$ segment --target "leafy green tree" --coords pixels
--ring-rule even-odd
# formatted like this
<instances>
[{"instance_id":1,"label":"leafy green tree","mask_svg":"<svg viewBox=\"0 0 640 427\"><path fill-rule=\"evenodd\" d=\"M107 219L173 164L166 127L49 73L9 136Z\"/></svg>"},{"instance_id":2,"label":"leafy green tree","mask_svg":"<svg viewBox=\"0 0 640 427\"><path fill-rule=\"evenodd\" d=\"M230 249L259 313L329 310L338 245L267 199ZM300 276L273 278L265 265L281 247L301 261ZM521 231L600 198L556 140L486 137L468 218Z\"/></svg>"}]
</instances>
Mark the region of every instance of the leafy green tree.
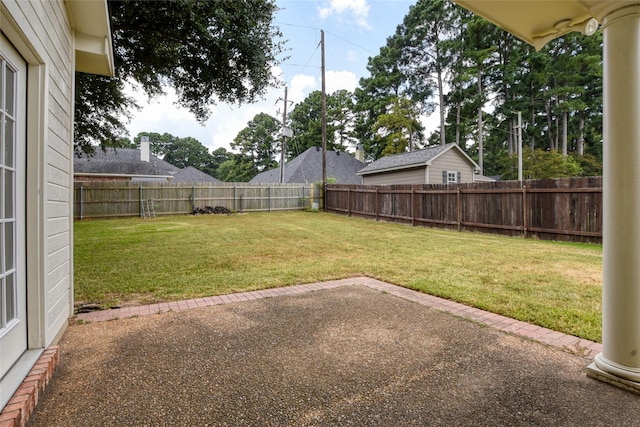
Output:
<instances>
[{"instance_id":1,"label":"leafy green tree","mask_svg":"<svg viewBox=\"0 0 640 427\"><path fill-rule=\"evenodd\" d=\"M410 151L420 148L417 143L421 138L421 134L423 127L419 121L419 111L407 98L397 98L394 102L388 113L380 115L374 125L375 130L381 145L385 145L382 151L382 156Z\"/></svg>"},{"instance_id":2,"label":"leafy green tree","mask_svg":"<svg viewBox=\"0 0 640 427\"><path fill-rule=\"evenodd\" d=\"M132 82L149 97L160 95L167 86L173 87L178 97L177 104L190 110L199 121L203 122L210 116L210 107L218 102L231 103L253 102L264 94L269 87L277 84L270 69L279 62L277 58L283 48L280 30L271 24L278 9L274 0L177 0L167 1L109 0L115 64L118 76L112 79L77 73L76 123L75 127L77 146L76 151L86 151L92 142L107 145L125 132L121 119L135 104L123 91L125 81Z\"/></svg>"},{"instance_id":3,"label":"leafy green tree","mask_svg":"<svg viewBox=\"0 0 640 427\"><path fill-rule=\"evenodd\" d=\"M248 122L247 127L240 131L232 143L230 144L232 149L237 149L241 154L250 157L255 166L257 171L261 172L275 167L278 163L276 160L277 148L280 143L278 139L279 135L280 126L277 120L273 117L264 113L258 113L252 120Z\"/></svg>"},{"instance_id":4,"label":"leafy green tree","mask_svg":"<svg viewBox=\"0 0 640 427\"><path fill-rule=\"evenodd\" d=\"M219 179L220 179L218 170L221 164L228 160L232 158L232 152L228 152L225 148L221 147L212 151L211 155L211 159L205 171L210 175Z\"/></svg>"},{"instance_id":5,"label":"leafy green tree","mask_svg":"<svg viewBox=\"0 0 640 427\"><path fill-rule=\"evenodd\" d=\"M257 168L252 160L249 156L237 153L231 153L232 157L221 164L218 169L218 179L227 182L247 182L249 181L258 174Z\"/></svg>"},{"instance_id":6,"label":"leafy green tree","mask_svg":"<svg viewBox=\"0 0 640 427\"><path fill-rule=\"evenodd\" d=\"M296 157L309 148L314 146L318 147L322 146L322 120L321 109L322 95L321 91L313 91L305 99L294 107L291 113L291 117L290 125L294 135L288 140L287 151L287 157L290 158ZM327 150L333 143L334 132L327 119Z\"/></svg>"},{"instance_id":7,"label":"leafy green tree","mask_svg":"<svg viewBox=\"0 0 640 427\"><path fill-rule=\"evenodd\" d=\"M354 130L356 121L356 113L353 93L346 90L340 90L330 94L327 98L327 117L328 125L334 131L333 139L335 142L334 148L342 151L346 151L347 147L355 147L358 143Z\"/></svg>"},{"instance_id":8,"label":"leafy green tree","mask_svg":"<svg viewBox=\"0 0 640 427\"><path fill-rule=\"evenodd\" d=\"M576 159L570 156L565 156L556 150L551 150L547 151L539 149L532 150L529 148L524 148L522 157L523 173L523 179L544 179L574 177L583 175L583 171ZM518 178L517 155L506 158L505 167L502 178L508 180L514 180Z\"/></svg>"},{"instance_id":9,"label":"leafy green tree","mask_svg":"<svg viewBox=\"0 0 640 427\"><path fill-rule=\"evenodd\" d=\"M95 144L99 142L103 147L110 146L118 146L117 142L125 136L126 130L122 119L129 120L131 116L130 110L138 107L134 99L124 94L124 84L123 80L82 73L76 73L74 132L74 151L77 156L92 155L95 151Z\"/></svg>"},{"instance_id":10,"label":"leafy green tree","mask_svg":"<svg viewBox=\"0 0 640 427\"><path fill-rule=\"evenodd\" d=\"M196 139L192 137L187 137L183 138L177 138L170 144L166 146L164 160L180 168L184 168L188 166L192 166L202 171L206 172L212 161L212 157L207 148Z\"/></svg>"},{"instance_id":11,"label":"leafy green tree","mask_svg":"<svg viewBox=\"0 0 640 427\"><path fill-rule=\"evenodd\" d=\"M438 97L437 103L440 107L440 144L445 144L446 115L445 94L445 76L453 58L446 42L450 39L457 15L454 13L457 6L446 0L419 0L409 11L398 30L402 38L401 62L408 77L411 96L414 101L423 100L430 96L434 87Z\"/></svg>"}]
</instances>

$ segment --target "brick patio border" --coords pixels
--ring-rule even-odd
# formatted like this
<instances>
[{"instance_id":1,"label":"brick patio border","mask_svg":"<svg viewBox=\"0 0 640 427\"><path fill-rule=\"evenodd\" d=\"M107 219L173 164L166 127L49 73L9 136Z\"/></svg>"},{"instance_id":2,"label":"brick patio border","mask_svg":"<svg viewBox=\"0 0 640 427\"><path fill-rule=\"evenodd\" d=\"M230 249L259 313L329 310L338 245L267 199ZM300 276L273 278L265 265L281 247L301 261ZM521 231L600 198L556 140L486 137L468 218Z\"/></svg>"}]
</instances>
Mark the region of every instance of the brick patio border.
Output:
<instances>
[{"instance_id":1,"label":"brick patio border","mask_svg":"<svg viewBox=\"0 0 640 427\"><path fill-rule=\"evenodd\" d=\"M96 322L160 313L170 311L182 311L201 307L255 300L265 298L300 294L308 292L329 289L346 286L360 285L396 296L441 311L474 321L478 323L562 349L591 359L603 350L601 344L534 325L437 297L391 284L370 277L356 277L331 281L238 293L179 301L77 314L76 319L81 321Z\"/></svg>"},{"instance_id":2,"label":"brick patio border","mask_svg":"<svg viewBox=\"0 0 640 427\"><path fill-rule=\"evenodd\" d=\"M76 320L87 322L99 322L154 314L172 311L178 312L203 307L241 302L273 297L296 295L347 286L363 286L392 295L493 328L543 343L586 358L592 358L603 350L601 344L534 325L437 297L412 290L367 277L357 277L346 279L245 292L209 297L100 311L78 314ZM0 414L0 427L24 427L34 409L40 395L49 381L59 362L59 348L56 346L46 349L21 386Z\"/></svg>"},{"instance_id":3,"label":"brick patio border","mask_svg":"<svg viewBox=\"0 0 640 427\"><path fill-rule=\"evenodd\" d=\"M36 363L18 389L0 413L0 427L24 427L35 408L42 393L52 377L60 361L60 354L58 346L51 346L42 353Z\"/></svg>"}]
</instances>

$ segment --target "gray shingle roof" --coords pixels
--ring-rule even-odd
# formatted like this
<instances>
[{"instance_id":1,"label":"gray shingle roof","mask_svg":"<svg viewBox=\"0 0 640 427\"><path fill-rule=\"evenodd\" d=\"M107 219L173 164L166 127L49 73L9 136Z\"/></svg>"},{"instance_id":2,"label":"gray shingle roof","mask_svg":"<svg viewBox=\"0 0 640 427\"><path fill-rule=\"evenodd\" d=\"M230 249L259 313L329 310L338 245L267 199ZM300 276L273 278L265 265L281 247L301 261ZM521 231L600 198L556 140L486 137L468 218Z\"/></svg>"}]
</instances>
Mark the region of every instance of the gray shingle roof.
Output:
<instances>
[{"instance_id":1,"label":"gray shingle roof","mask_svg":"<svg viewBox=\"0 0 640 427\"><path fill-rule=\"evenodd\" d=\"M297 157L285 164L284 179L284 183L309 183L322 181L322 151L320 147L311 147ZM339 184L361 184L362 180L356 173L366 165L347 153L327 150L326 155L327 173L327 177L334 177ZM259 174L250 181L252 183L280 183L280 169L276 168Z\"/></svg>"},{"instance_id":2,"label":"gray shingle roof","mask_svg":"<svg viewBox=\"0 0 640 427\"><path fill-rule=\"evenodd\" d=\"M430 161L451 148L457 144L449 143L444 145L438 145L421 150L397 154L391 155L378 159L359 171L357 175L362 175L381 171L423 166L427 165Z\"/></svg>"},{"instance_id":3,"label":"gray shingle roof","mask_svg":"<svg viewBox=\"0 0 640 427\"><path fill-rule=\"evenodd\" d=\"M172 182L188 183L186 182L195 183L205 182L212 183L220 183L221 181L203 172L192 166L189 166L175 173L173 176Z\"/></svg>"},{"instance_id":4,"label":"gray shingle roof","mask_svg":"<svg viewBox=\"0 0 640 427\"><path fill-rule=\"evenodd\" d=\"M84 156L74 158L74 173L78 174L85 173L112 175L116 174L121 175L137 175L150 176L154 175L163 176L173 175L181 169L151 154L149 163L140 160L140 149L117 148L119 149L108 148L106 151L99 149L95 150L95 155L90 157Z\"/></svg>"}]
</instances>

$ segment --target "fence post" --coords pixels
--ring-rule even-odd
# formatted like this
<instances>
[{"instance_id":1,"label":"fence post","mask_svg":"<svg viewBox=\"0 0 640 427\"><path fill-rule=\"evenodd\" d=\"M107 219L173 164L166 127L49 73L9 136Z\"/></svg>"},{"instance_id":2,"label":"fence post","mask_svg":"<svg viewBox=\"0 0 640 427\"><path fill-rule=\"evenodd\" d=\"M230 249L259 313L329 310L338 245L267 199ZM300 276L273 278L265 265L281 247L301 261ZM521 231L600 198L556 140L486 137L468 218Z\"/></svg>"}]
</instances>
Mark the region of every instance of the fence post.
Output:
<instances>
[{"instance_id":1,"label":"fence post","mask_svg":"<svg viewBox=\"0 0 640 427\"><path fill-rule=\"evenodd\" d=\"M376 185L375 200L375 211L376 221L379 221L379 217L378 212L379 211L378 207L379 203L378 196L378 191L379 187L377 186Z\"/></svg>"},{"instance_id":2,"label":"fence post","mask_svg":"<svg viewBox=\"0 0 640 427\"><path fill-rule=\"evenodd\" d=\"M234 184L233 189L233 210L236 211L237 211L236 198L236 187Z\"/></svg>"},{"instance_id":3,"label":"fence post","mask_svg":"<svg viewBox=\"0 0 640 427\"><path fill-rule=\"evenodd\" d=\"M83 220L83 191L84 189L82 185L80 186L79 203L79 219L82 220Z\"/></svg>"},{"instance_id":4,"label":"fence post","mask_svg":"<svg viewBox=\"0 0 640 427\"><path fill-rule=\"evenodd\" d=\"M139 187L140 205L140 216L141 218L144 217L144 205L143 192L143 188L141 184Z\"/></svg>"},{"instance_id":5,"label":"fence post","mask_svg":"<svg viewBox=\"0 0 640 427\"><path fill-rule=\"evenodd\" d=\"M527 213L527 196L526 185L523 185L522 192L523 202L522 200L523 218L523 235L526 240L527 237L527 222L528 218Z\"/></svg>"},{"instance_id":6,"label":"fence post","mask_svg":"<svg viewBox=\"0 0 640 427\"><path fill-rule=\"evenodd\" d=\"M351 212L350 205L351 205L350 200L350 196L351 192L349 187L347 190L347 210L348 216L351 216Z\"/></svg>"},{"instance_id":7,"label":"fence post","mask_svg":"<svg viewBox=\"0 0 640 427\"><path fill-rule=\"evenodd\" d=\"M415 226L415 216L414 212L415 198L415 189L412 185L411 194L411 216L412 226Z\"/></svg>"},{"instance_id":8,"label":"fence post","mask_svg":"<svg viewBox=\"0 0 640 427\"><path fill-rule=\"evenodd\" d=\"M268 186L268 212L271 212L271 186Z\"/></svg>"},{"instance_id":9,"label":"fence post","mask_svg":"<svg viewBox=\"0 0 640 427\"><path fill-rule=\"evenodd\" d=\"M192 199L191 197L192 205L192 213L195 212L196 207L195 206L195 186L196 185L192 186Z\"/></svg>"},{"instance_id":10,"label":"fence post","mask_svg":"<svg viewBox=\"0 0 640 427\"><path fill-rule=\"evenodd\" d=\"M457 221L458 231L461 231L461 196L460 185L458 185L456 194L457 198Z\"/></svg>"}]
</instances>

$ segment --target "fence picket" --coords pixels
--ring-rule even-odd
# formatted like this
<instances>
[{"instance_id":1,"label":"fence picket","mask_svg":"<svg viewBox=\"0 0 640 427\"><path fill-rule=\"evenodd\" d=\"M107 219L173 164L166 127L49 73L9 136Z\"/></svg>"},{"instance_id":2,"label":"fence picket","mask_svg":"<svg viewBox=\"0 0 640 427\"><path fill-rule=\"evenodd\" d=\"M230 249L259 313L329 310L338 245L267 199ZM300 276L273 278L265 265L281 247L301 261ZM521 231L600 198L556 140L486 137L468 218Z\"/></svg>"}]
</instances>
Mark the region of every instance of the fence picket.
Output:
<instances>
[{"instance_id":1,"label":"fence picket","mask_svg":"<svg viewBox=\"0 0 640 427\"><path fill-rule=\"evenodd\" d=\"M270 185L242 183L198 183L180 184L147 182L143 184L135 182L77 182L75 186L74 209L74 218L78 219L135 216L143 216L144 200L153 199L157 215L182 214L190 214L197 208L221 206L234 211L257 211L300 210L310 208L313 202L320 202L321 191L312 195L311 187L315 184L274 184Z\"/></svg>"},{"instance_id":2,"label":"fence picket","mask_svg":"<svg viewBox=\"0 0 640 427\"><path fill-rule=\"evenodd\" d=\"M590 178L571 178L552 180L530 180L523 183L512 181L450 185L443 184L429 185L398 185L372 186L332 184L327 187L327 210L354 216L418 225L484 232L531 238L602 243L602 177Z\"/></svg>"}]
</instances>

